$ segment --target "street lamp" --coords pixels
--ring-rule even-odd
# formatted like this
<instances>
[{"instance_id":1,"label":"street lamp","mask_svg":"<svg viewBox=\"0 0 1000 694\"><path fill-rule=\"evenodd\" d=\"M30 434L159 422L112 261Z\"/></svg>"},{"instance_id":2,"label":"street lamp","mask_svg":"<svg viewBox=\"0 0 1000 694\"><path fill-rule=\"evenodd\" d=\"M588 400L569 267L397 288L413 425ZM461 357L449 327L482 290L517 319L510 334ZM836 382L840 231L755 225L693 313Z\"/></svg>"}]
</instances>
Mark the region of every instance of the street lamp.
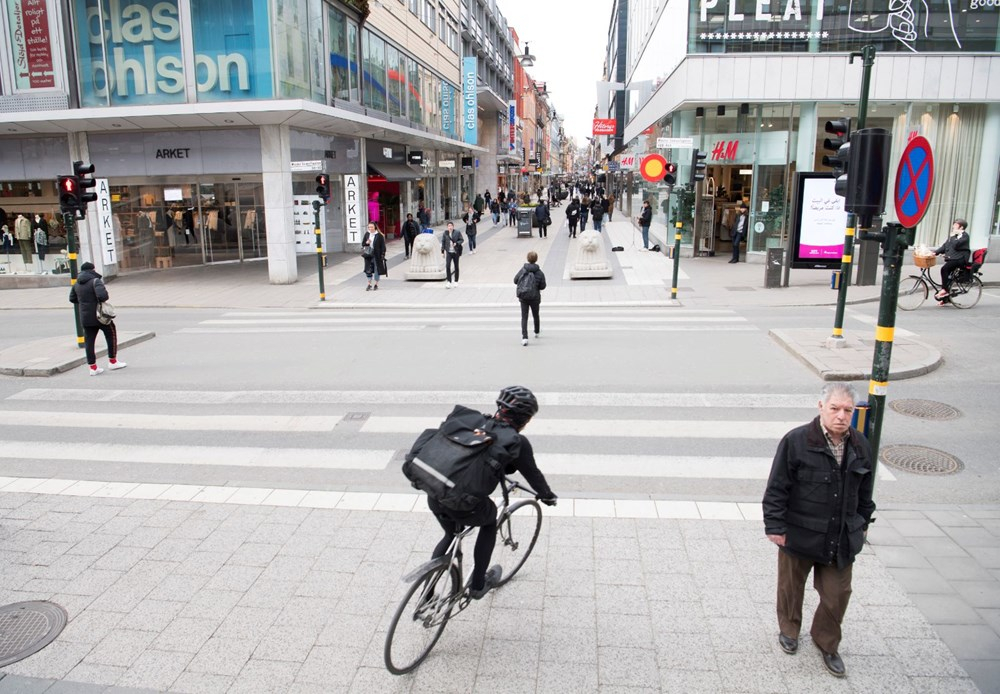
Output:
<instances>
[{"instance_id":1,"label":"street lamp","mask_svg":"<svg viewBox=\"0 0 1000 694\"><path fill-rule=\"evenodd\" d=\"M534 65L535 56L531 55L529 49L529 45L526 41L524 52L522 55L517 56L523 67L530 67Z\"/></svg>"}]
</instances>

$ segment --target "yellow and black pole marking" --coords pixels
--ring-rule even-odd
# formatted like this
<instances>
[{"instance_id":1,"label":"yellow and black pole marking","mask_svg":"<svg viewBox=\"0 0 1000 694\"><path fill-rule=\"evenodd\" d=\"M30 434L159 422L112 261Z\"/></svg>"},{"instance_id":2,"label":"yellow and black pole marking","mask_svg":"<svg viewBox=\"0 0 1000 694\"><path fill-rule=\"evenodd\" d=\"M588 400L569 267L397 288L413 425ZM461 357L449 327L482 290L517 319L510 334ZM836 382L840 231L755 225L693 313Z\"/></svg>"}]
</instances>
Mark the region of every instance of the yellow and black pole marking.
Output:
<instances>
[{"instance_id":1,"label":"yellow and black pole marking","mask_svg":"<svg viewBox=\"0 0 1000 694\"><path fill-rule=\"evenodd\" d=\"M915 229L907 229L896 223L885 225L883 233L867 235L870 238L881 241L884 255L884 267L878 321L875 334L876 341L869 387L869 404L873 410L870 434L868 438L871 445L874 461L878 460L880 439L890 372L891 353L894 337L896 311L903 252L913 241Z\"/></svg>"},{"instance_id":2,"label":"yellow and black pole marking","mask_svg":"<svg viewBox=\"0 0 1000 694\"><path fill-rule=\"evenodd\" d=\"M324 204L317 200L312 202L314 211L314 225L315 241L318 265L318 272L320 296L320 301L326 301L325 289L322 240L320 222L320 210Z\"/></svg>"},{"instance_id":3,"label":"yellow and black pole marking","mask_svg":"<svg viewBox=\"0 0 1000 694\"><path fill-rule=\"evenodd\" d=\"M63 212L63 224L66 231L67 243L67 253L70 269L71 288L75 287L78 275L78 268L77 261L78 259L76 237L75 211ZM71 304L73 310L75 322L77 342L77 347L82 349L85 345L82 323L77 304Z\"/></svg>"},{"instance_id":4,"label":"yellow and black pole marking","mask_svg":"<svg viewBox=\"0 0 1000 694\"><path fill-rule=\"evenodd\" d=\"M843 326L847 292L847 288L851 281L851 274L853 258L853 251L856 227L856 217L855 213L848 213L847 222L840 274L840 282L832 338L843 339Z\"/></svg>"},{"instance_id":5,"label":"yellow and black pole marking","mask_svg":"<svg viewBox=\"0 0 1000 694\"><path fill-rule=\"evenodd\" d=\"M671 299L676 301L678 289L679 264L682 222L677 221L674 243L673 254L673 269L672 280Z\"/></svg>"}]
</instances>

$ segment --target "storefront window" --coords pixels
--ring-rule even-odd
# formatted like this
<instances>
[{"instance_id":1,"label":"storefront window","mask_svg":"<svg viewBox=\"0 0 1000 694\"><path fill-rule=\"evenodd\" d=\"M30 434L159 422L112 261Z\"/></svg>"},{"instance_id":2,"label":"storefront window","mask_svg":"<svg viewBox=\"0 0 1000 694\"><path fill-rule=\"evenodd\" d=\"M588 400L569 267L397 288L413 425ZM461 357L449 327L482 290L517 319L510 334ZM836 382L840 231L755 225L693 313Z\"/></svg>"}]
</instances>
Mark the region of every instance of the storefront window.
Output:
<instances>
[{"instance_id":1,"label":"storefront window","mask_svg":"<svg viewBox=\"0 0 1000 694\"><path fill-rule=\"evenodd\" d=\"M273 24L275 39L277 64L279 68L279 92L282 97L301 98L325 102L325 74L322 57L323 36L322 19L322 0L285 0L277 3Z\"/></svg>"},{"instance_id":2,"label":"storefront window","mask_svg":"<svg viewBox=\"0 0 1000 694\"><path fill-rule=\"evenodd\" d=\"M137 0L126 6L116 0L75 0L75 16L81 101L83 106L126 105L180 103L185 101L185 80L181 50L181 24L176 0Z\"/></svg>"},{"instance_id":3,"label":"storefront window","mask_svg":"<svg viewBox=\"0 0 1000 694\"><path fill-rule=\"evenodd\" d=\"M403 97L406 77L404 72L399 71L400 53L394 46L388 45L386 49L387 75L386 85L387 89L388 113L393 116L401 116L405 108Z\"/></svg>"},{"instance_id":4,"label":"storefront window","mask_svg":"<svg viewBox=\"0 0 1000 694\"><path fill-rule=\"evenodd\" d=\"M328 9L329 23L331 84L333 98L351 101L351 72L348 33L348 21L346 15L342 12L332 7ZM353 72L356 74L357 69L355 64Z\"/></svg>"},{"instance_id":5,"label":"storefront window","mask_svg":"<svg viewBox=\"0 0 1000 694\"><path fill-rule=\"evenodd\" d=\"M387 106L386 73L385 40L364 29L363 53L364 57L364 104L386 113Z\"/></svg>"},{"instance_id":6,"label":"storefront window","mask_svg":"<svg viewBox=\"0 0 1000 694\"><path fill-rule=\"evenodd\" d=\"M353 23L348 23L348 51L350 71L350 100L354 102L360 102L361 98L360 87L360 75L358 50L359 46L358 41L358 27Z\"/></svg>"},{"instance_id":7,"label":"storefront window","mask_svg":"<svg viewBox=\"0 0 1000 694\"><path fill-rule=\"evenodd\" d=\"M422 97L420 93L420 81L418 65L414 60L407 58L406 63L408 78L408 86L407 84L409 107L408 115L411 122L418 123L422 122L423 115L422 102Z\"/></svg>"},{"instance_id":8,"label":"storefront window","mask_svg":"<svg viewBox=\"0 0 1000 694\"><path fill-rule=\"evenodd\" d=\"M272 78L267 0L191 0L192 23L198 101L222 101L226 100L268 98L272 97Z\"/></svg>"}]
</instances>

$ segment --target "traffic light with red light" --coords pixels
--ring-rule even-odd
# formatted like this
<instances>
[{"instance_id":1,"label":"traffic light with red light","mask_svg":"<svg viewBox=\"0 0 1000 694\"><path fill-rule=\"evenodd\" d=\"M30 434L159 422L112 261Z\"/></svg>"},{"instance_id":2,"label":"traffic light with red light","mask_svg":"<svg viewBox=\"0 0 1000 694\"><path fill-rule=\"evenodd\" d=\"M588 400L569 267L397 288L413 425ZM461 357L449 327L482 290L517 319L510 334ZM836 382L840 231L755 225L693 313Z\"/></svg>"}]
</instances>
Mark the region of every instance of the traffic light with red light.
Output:
<instances>
[{"instance_id":1,"label":"traffic light with red light","mask_svg":"<svg viewBox=\"0 0 1000 694\"><path fill-rule=\"evenodd\" d=\"M668 162L665 166L665 173L663 181L668 185L673 185L676 183L677 165L672 162Z\"/></svg>"},{"instance_id":2,"label":"traffic light with red light","mask_svg":"<svg viewBox=\"0 0 1000 694\"><path fill-rule=\"evenodd\" d=\"M324 204L329 202L330 196L330 183L328 174L323 173L316 176L315 180L317 184L316 191L318 197L322 200Z\"/></svg>"},{"instance_id":3,"label":"traffic light with red light","mask_svg":"<svg viewBox=\"0 0 1000 694\"><path fill-rule=\"evenodd\" d=\"M833 173L836 179L835 186L836 195L847 198L849 165L850 159L851 118L838 118L825 123L825 132L834 136L824 139L823 147L834 155L823 155L822 164L833 169Z\"/></svg>"},{"instance_id":4,"label":"traffic light with red light","mask_svg":"<svg viewBox=\"0 0 1000 694\"><path fill-rule=\"evenodd\" d=\"M80 183L76 176L59 176L57 180L58 182L60 210L64 213L73 213L80 209L81 202L80 197Z\"/></svg>"}]
</instances>

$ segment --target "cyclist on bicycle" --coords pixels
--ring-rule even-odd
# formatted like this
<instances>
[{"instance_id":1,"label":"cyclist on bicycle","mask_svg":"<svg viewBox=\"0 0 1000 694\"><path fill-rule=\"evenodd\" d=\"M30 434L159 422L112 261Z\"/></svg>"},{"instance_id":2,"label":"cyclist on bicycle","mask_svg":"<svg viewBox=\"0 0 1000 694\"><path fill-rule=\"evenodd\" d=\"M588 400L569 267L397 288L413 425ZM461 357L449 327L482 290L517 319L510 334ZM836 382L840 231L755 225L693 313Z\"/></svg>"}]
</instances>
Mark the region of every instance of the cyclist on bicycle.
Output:
<instances>
[{"instance_id":1,"label":"cyclist on bicycle","mask_svg":"<svg viewBox=\"0 0 1000 694\"><path fill-rule=\"evenodd\" d=\"M941 268L941 278L942 290L936 293L935 298L939 300L939 305L945 305L950 294L949 289L952 279L953 271L962 269L969 261L970 256L969 239L966 220L957 217L953 223L950 236L942 246L934 251L935 255L945 254L945 262Z\"/></svg>"},{"instance_id":2,"label":"cyclist on bicycle","mask_svg":"<svg viewBox=\"0 0 1000 694\"><path fill-rule=\"evenodd\" d=\"M428 506L444 530L444 536L435 548L432 558L444 556L454 538L459 526L479 526L479 530L474 550L474 566L471 577L470 592L472 598L480 600L500 581L502 570L499 564L487 569L496 542L497 526L497 507L490 497L484 497L476 508L467 513L461 514L445 508L429 495ZM529 389L521 386L512 386L502 389L496 401L497 410L493 417L499 422L520 432L538 411L537 399ZM537 494L540 501L550 506L555 504L557 499L536 464L531 444L527 438L519 434L519 452L517 458L505 468L505 474L520 472Z\"/></svg>"}]
</instances>

